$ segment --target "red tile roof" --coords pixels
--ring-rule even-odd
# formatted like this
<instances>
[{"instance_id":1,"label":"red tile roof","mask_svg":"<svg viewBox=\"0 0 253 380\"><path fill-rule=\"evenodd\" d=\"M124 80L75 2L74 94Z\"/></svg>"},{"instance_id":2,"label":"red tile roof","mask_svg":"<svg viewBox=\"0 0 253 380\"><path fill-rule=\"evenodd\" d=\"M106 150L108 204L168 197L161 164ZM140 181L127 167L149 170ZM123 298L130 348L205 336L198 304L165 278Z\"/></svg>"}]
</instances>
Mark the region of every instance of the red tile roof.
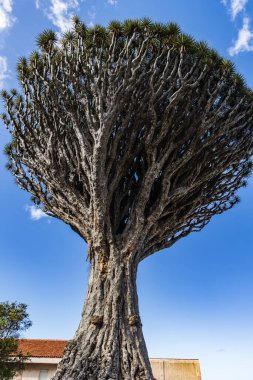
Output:
<instances>
[{"instance_id":1,"label":"red tile roof","mask_svg":"<svg viewBox=\"0 0 253 380\"><path fill-rule=\"evenodd\" d=\"M62 358L63 356L64 349L66 345L69 342L66 340L49 340L29 339L20 339L19 342L19 350L21 350L24 355L28 355L31 357L39 357L58 358Z\"/></svg>"},{"instance_id":2,"label":"red tile roof","mask_svg":"<svg viewBox=\"0 0 253 380\"><path fill-rule=\"evenodd\" d=\"M24 355L28 355L31 357L37 357L58 358L62 358L63 356L64 349L68 342L67 340L56 340L46 339L48 340L40 339L19 339L18 342L18 348ZM186 361L198 361L198 359L171 359L169 360ZM169 359L153 358L151 360L167 360Z\"/></svg>"}]
</instances>

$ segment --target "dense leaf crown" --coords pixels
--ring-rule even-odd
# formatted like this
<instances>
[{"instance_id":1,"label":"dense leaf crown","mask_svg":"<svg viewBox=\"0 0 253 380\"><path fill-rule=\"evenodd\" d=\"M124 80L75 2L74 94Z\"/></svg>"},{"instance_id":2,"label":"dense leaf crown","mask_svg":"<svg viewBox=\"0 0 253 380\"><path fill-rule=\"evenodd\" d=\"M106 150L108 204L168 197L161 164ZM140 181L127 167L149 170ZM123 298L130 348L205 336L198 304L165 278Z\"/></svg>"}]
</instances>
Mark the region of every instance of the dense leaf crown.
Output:
<instances>
[{"instance_id":1,"label":"dense leaf crown","mask_svg":"<svg viewBox=\"0 0 253 380\"><path fill-rule=\"evenodd\" d=\"M32 324L29 318L27 311L27 305L22 303L12 302L1 302L0 305L0 380L9 380L13 379L17 371L19 371L25 368L25 364L28 358L27 355L23 355L18 349L18 343L17 339L20 337L20 333L25 330L29 328Z\"/></svg>"},{"instance_id":2,"label":"dense leaf crown","mask_svg":"<svg viewBox=\"0 0 253 380\"><path fill-rule=\"evenodd\" d=\"M139 20L126 20L125 22L113 21L106 27L99 25L92 27L87 27L76 15L73 19L73 30L66 31L60 40L59 40L55 31L47 29L39 35L36 41L40 51L33 52L28 60L24 57L20 58L17 68L21 81L24 76L29 76L29 72L33 69L34 65L44 65L44 60L46 53L51 53L54 58L53 63L57 64L57 61L64 52L63 47L74 48L81 40L85 47L92 50L96 48L102 48L105 54L110 46L113 38L118 37L117 52L120 53L127 39L135 35L137 46L142 38L148 38L151 50L155 47L159 50L163 47L185 50L191 54L192 58L198 58L203 62L214 68L225 70L231 78L231 84L233 80L241 86L242 91L246 91L249 96L253 97L252 91L245 86L245 80L240 74L236 73L234 65L231 61L225 59L203 41L197 42L189 35L182 33L180 27L175 23L161 24L163 23L153 23L150 19L146 18ZM4 91L2 96L6 97L7 93ZM135 44L131 48L136 49Z\"/></svg>"},{"instance_id":3,"label":"dense leaf crown","mask_svg":"<svg viewBox=\"0 0 253 380\"><path fill-rule=\"evenodd\" d=\"M54 31L46 30L37 37L38 51L33 52L29 58L20 58L17 69L24 95L18 94L16 90L2 93L8 114L3 115L4 122L11 132L13 139L6 149L9 160L8 167L13 173L20 187L32 193L33 201L49 214L65 221L85 239L93 242L94 246L106 246L112 241L119 248L128 241L128 250L141 252L139 259L170 245L190 232L202 229L214 215L231 208L238 200L236 190L245 184L245 179L251 171L253 101L253 93L245 84L243 77L237 73L233 63L223 58L204 42L197 42L191 36L182 33L178 25L174 23L165 24L153 23L148 17L141 20L112 21L107 27L99 25L89 28L74 16L72 30L65 33L59 41Z\"/></svg>"}]
</instances>

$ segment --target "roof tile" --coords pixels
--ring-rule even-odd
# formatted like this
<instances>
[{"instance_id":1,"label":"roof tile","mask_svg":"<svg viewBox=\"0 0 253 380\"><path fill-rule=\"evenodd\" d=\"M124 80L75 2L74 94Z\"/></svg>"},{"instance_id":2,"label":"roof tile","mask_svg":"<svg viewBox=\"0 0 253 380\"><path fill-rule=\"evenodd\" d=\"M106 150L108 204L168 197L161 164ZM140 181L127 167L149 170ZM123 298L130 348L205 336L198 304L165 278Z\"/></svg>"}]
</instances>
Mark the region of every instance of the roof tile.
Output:
<instances>
[{"instance_id":1,"label":"roof tile","mask_svg":"<svg viewBox=\"0 0 253 380\"><path fill-rule=\"evenodd\" d=\"M64 349L66 345L69 342L66 340L52 340L26 339L20 339L18 348L24 355L28 355L31 357L39 357L58 358L62 358L63 356Z\"/></svg>"}]
</instances>

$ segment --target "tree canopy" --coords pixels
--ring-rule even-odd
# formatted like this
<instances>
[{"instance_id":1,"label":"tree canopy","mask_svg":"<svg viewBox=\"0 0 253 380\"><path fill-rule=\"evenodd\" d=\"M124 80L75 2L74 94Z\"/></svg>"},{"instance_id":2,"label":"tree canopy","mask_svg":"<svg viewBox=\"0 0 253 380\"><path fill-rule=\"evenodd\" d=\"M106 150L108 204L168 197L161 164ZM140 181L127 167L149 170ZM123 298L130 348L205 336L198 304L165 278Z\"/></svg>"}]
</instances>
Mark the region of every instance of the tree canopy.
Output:
<instances>
[{"instance_id":1,"label":"tree canopy","mask_svg":"<svg viewBox=\"0 0 253 380\"><path fill-rule=\"evenodd\" d=\"M221 57L215 50L183 33L175 23L164 24L154 23L147 19L137 20L113 21L106 27L99 25L89 28L74 16L73 28L59 39L53 30L45 30L37 39L38 51L33 52L29 58L20 58L17 68L22 93L14 89L3 93L7 113L2 117L13 138L6 149L9 160L8 167L15 177L19 186L33 195L32 199L44 212L69 224L89 244L88 257L91 262L91 273L86 302L79 327L58 368L54 380L153 380L139 315L136 282L137 267L140 261L159 250L172 246L176 241L192 232L199 231L216 215L228 210L238 202L237 190L245 185L252 168L251 158L253 147L253 94L231 62Z\"/></svg>"},{"instance_id":2,"label":"tree canopy","mask_svg":"<svg viewBox=\"0 0 253 380\"><path fill-rule=\"evenodd\" d=\"M28 329L32 324L29 318L27 311L27 305L20 303L15 302L11 303L7 302L1 302L0 305L0 380L11 380L18 371L24 369L25 362L27 361L28 357L23 355L18 349L18 342L17 340L20 336L21 332Z\"/></svg>"},{"instance_id":3,"label":"tree canopy","mask_svg":"<svg viewBox=\"0 0 253 380\"><path fill-rule=\"evenodd\" d=\"M169 246L192 231L199 231L208 223L212 216L228 209L238 201L235 190L244 185L251 168L250 156L252 152L252 91L246 87L243 78L236 72L233 64L221 57L204 42L197 42L191 37L182 33L177 25L153 23L148 19L121 22L113 21L106 27L98 26L87 28L76 16L73 20L73 30L67 32L59 42L55 32L46 29L37 39L39 50L32 53L29 59L21 58L17 66L23 95L18 94L16 90L3 93L8 114L2 116L14 139L5 149L11 160L8 166L15 176L20 187L32 193L34 202L50 215L60 218L70 225L87 241L94 240L93 230L100 230L100 236L107 234L107 239L119 245L127 235L130 247L142 243L142 258L156 251Z\"/></svg>"}]
</instances>

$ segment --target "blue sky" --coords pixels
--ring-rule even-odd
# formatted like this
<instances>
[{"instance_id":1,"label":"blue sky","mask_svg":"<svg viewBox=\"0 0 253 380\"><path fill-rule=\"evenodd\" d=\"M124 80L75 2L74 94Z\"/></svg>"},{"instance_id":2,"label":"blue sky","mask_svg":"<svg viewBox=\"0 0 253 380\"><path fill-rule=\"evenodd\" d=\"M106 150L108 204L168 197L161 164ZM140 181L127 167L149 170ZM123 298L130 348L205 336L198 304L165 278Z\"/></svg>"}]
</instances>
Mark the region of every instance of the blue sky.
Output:
<instances>
[{"instance_id":1,"label":"blue sky","mask_svg":"<svg viewBox=\"0 0 253 380\"><path fill-rule=\"evenodd\" d=\"M253 380L253 374L253 291L253 180L248 187L240 191L241 203L225 214L215 217L203 231L183 239L172 248L155 254L140 265L138 276L139 302L144 331L150 357L200 358L204 380ZM3 126L0 130L0 195L1 203L0 228L0 300L16 300L28 304L33 326L24 336L31 338L45 338L68 339L72 337L79 321L89 274L89 265L86 259L86 245L72 230L59 221L44 217L41 212L33 208L28 195L17 188L12 177L4 168L6 159L2 153L4 145L10 139ZM35 38L43 29L52 28L61 33L68 28L71 13L77 14L89 25L97 23L107 24L111 19L137 18L147 16L157 21L175 21L181 26L182 30L200 40L205 40L222 54L233 61L244 76L249 86L253 88L253 0L158 0L154 1L112 0L64 0L0 0L0 87L8 88L17 87L15 67L18 58L35 50Z\"/></svg>"}]
</instances>

